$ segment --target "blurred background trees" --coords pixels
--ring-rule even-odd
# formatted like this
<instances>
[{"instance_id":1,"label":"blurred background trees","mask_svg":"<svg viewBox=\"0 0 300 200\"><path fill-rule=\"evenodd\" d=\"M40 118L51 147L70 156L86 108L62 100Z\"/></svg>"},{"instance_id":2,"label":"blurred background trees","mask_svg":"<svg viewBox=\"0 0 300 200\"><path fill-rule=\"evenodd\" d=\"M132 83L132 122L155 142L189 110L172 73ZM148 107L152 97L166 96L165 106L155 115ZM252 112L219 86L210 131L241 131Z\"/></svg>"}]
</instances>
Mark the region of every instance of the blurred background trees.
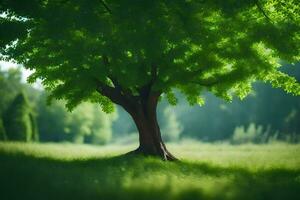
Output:
<instances>
[{"instance_id":1,"label":"blurred background trees","mask_svg":"<svg viewBox=\"0 0 300 200\"><path fill-rule=\"evenodd\" d=\"M300 142L300 98L286 94L278 89L274 89L267 85L256 83L254 92L242 102L235 98L230 104L209 94L204 95L206 106L189 106L184 98L175 91L179 100L178 106L169 106L163 96L158 108L158 117L163 136L166 141L174 142L187 138L210 142L224 140L229 141L233 144L238 144L251 142L256 143L265 143L276 140L281 140L291 142ZM136 134L131 134L137 131L129 115L120 108L116 107L117 112L110 114L105 114L97 104L83 103L72 112L68 112L64 106L65 102L60 100L54 100L48 105L46 100L48 95L44 90L34 88L22 82L22 72L17 68L11 68L4 70L0 68L0 140L13 140L51 142L68 142L98 144L104 144L123 140L129 142L136 141ZM286 66L281 69L300 80L300 64L296 66Z\"/></svg>"},{"instance_id":2,"label":"blurred background trees","mask_svg":"<svg viewBox=\"0 0 300 200\"><path fill-rule=\"evenodd\" d=\"M19 95L18 93L12 102L4 113L3 119L5 130L6 135L6 139L10 140L19 141L37 141L38 139L38 133L37 126L34 114L30 106L27 98L23 92L19 93Z\"/></svg>"},{"instance_id":3,"label":"blurred background trees","mask_svg":"<svg viewBox=\"0 0 300 200\"><path fill-rule=\"evenodd\" d=\"M89 103L84 103L80 105L75 109L71 112L67 111L64 106L65 102L61 101L52 101L50 105L47 105L46 100L47 94L43 92L39 100L38 105L38 112L39 114L37 119L39 126L40 137L42 141L52 141L57 142L64 141L68 141L76 143L82 143L105 144L111 140L112 132L112 123L117 117L117 113L111 114L106 114L101 110L99 106Z\"/></svg>"},{"instance_id":4,"label":"blurred background trees","mask_svg":"<svg viewBox=\"0 0 300 200\"><path fill-rule=\"evenodd\" d=\"M170 142L178 141L179 137L180 139L180 134L181 134L183 130L183 126L179 121L175 112L170 106L167 106L163 111L163 116L165 116L161 119L165 120L160 123L163 125L162 130L162 136L164 140L164 141L168 142L172 141Z\"/></svg>"}]
</instances>

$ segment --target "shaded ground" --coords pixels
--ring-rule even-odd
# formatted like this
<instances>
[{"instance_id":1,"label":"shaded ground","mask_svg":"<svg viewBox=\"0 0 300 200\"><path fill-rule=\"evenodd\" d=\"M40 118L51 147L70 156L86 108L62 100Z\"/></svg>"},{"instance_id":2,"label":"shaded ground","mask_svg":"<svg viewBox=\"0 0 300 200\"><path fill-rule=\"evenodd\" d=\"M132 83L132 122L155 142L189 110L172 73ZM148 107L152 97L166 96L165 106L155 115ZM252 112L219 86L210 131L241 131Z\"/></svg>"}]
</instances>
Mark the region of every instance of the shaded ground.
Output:
<instances>
[{"instance_id":1,"label":"shaded ground","mask_svg":"<svg viewBox=\"0 0 300 200\"><path fill-rule=\"evenodd\" d=\"M258 154L257 161L264 157L268 163L252 170L251 166L245 167L243 159L238 159L234 164L226 165L211 162L206 159L194 161L183 161L175 163L165 162L151 158L144 158L113 156L106 157L86 149L85 156L81 156L76 159L76 153L81 154L83 150L66 152L49 147L45 148L47 152L51 150L74 156L70 158L46 154L42 145L28 149L17 145L7 146L0 143L0 185L0 199L74 199L152 199L234 199L300 199L300 169L291 165L277 165L268 160L268 155L272 147L264 148L266 152ZM300 147L281 147L292 154ZM223 146L223 150L229 154L235 148ZM289 160L294 163L299 163L299 157ZM254 159L253 166L257 166ZM89 157L89 153L94 155Z\"/></svg>"}]
</instances>

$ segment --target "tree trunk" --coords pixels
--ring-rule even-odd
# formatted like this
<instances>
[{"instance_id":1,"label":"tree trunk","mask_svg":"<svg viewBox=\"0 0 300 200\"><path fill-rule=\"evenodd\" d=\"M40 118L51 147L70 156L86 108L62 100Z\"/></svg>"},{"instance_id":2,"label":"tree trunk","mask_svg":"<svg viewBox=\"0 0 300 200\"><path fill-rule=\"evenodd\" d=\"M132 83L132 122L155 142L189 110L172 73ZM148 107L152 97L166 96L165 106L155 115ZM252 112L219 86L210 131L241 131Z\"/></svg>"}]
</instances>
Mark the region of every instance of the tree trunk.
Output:
<instances>
[{"instance_id":1,"label":"tree trunk","mask_svg":"<svg viewBox=\"0 0 300 200\"><path fill-rule=\"evenodd\" d=\"M152 86L157 76L157 69L155 65L153 65L151 75L152 73L152 78L150 82L139 90L139 96L135 96L130 93L123 88L113 77L110 77L114 85L114 87L109 86L100 82L96 80L98 84L97 91L102 95L107 97L115 103L121 106L130 114L134 121L138 130L139 134L139 138L140 146L136 150L130 153L156 156L160 157L164 160L177 160L166 148L166 147L162 140L161 135L160 129L157 121L156 110L158 102L161 92L157 92L151 91ZM109 62L105 60L105 63Z\"/></svg>"},{"instance_id":2,"label":"tree trunk","mask_svg":"<svg viewBox=\"0 0 300 200\"><path fill-rule=\"evenodd\" d=\"M135 108L129 111L129 112L133 119L135 123L139 133L139 148L131 153L138 154L156 156L160 157L164 160L177 160L167 149L162 139L160 130L157 119L157 115L156 111L158 100L158 96L150 96L150 97L137 103L134 107Z\"/></svg>"}]
</instances>

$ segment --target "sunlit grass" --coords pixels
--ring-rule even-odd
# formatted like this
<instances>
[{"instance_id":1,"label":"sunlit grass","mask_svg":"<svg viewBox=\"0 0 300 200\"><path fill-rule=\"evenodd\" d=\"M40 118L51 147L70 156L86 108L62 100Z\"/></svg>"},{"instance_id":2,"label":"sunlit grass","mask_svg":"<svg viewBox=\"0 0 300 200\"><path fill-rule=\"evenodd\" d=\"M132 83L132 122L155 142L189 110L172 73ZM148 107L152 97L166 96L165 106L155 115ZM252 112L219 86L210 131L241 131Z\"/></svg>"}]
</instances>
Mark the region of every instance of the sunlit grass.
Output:
<instances>
[{"instance_id":1,"label":"sunlit grass","mask_svg":"<svg viewBox=\"0 0 300 200\"><path fill-rule=\"evenodd\" d=\"M181 144L168 144L169 148L177 157L181 158L181 162L164 162L158 159L152 158L131 157L117 156L133 149L137 145L128 145L124 146L112 145L103 147L84 145L60 144L33 144L11 143L0 143L0 174L1 192L0 199L300 199L300 145L277 144L261 145L247 145L233 146L226 144L205 144L189 142Z\"/></svg>"},{"instance_id":2,"label":"sunlit grass","mask_svg":"<svg viewBox=\"0 0 300 200\"><path fill-rule=\"evenodd\" d=\"M225 167L234 167L245 168L249 170L266 169L274 168L289 169L300 169L300 145L296 145L283 143L278 143L257 145L253 144L235 145L229 145L225 143L215 144L200 143L190 142L186 142L181 145L175 145L173 144L169 145L169 149L182 159L187 160L194 162L202 162L214 165Z\"/></svg>"},{"instance_id":3,"label":"sunlit grass","mask_svg":"<svg viewBox=\"0 0 300 200\"><path fill-rule=\"evenodd\" d=\"M39 143L30 143L32 144L24 143L13 142L7 143L0 143L0 152L4 152L8 154L21 154L34 157L41 158L48 158L58 160L83 160L95 158L99 158L115 156L120 154L125 153L137 147L134 145L127 145L123 146L111 145L103 146L87 145L79 144L63 143L59 144L51 143L47 143L43 144Z\"/></svg>"}]
</instances>

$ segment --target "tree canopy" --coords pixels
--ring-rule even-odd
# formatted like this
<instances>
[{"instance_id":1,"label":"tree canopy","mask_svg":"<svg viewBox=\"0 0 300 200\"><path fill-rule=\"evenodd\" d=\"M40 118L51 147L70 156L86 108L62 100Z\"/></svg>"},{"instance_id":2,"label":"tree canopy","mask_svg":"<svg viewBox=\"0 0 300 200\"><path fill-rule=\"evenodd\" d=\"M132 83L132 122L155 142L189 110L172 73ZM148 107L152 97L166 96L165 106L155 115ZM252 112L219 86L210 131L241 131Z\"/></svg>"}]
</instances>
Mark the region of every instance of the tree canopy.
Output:
<instances>
[{"instance_id":1,"label":"tree canopy","mask_svg":"<svg viewBox=\"0 0 300 200\"><path fill-rule=\"evenodd\" d=\"M300 87L294 78L290 77L279 70L280 62L294 63L299 61L300 51L300 11L299 1L293 0L255 0L237 1L205 0L201 1L189 0L158 1L116 0L103 1L99 0L84 1L56 0L50 1L36 0L32 1L10 0L1 0L0 9L7 14L2 14L0 27L7 27L5 34L1 33L2 58L12 59L35 71L29 80L42 79L44 86L52 92L53 97L68 100L68 107L72 108L82 101L89 100L100 103L105 111L112 111L111 100L120 103L113 96L117 92L124 96L136 96L147 86L154 92L166 93L170 103L175 104L176 100L171 89L178 88L187 98L191 104L202 103L201 91L208 90L221 97L230 100L235 94L243 99L252 89L251 83L261 79L296 95L300 95Z\"/></svg>"}]
</instances>

